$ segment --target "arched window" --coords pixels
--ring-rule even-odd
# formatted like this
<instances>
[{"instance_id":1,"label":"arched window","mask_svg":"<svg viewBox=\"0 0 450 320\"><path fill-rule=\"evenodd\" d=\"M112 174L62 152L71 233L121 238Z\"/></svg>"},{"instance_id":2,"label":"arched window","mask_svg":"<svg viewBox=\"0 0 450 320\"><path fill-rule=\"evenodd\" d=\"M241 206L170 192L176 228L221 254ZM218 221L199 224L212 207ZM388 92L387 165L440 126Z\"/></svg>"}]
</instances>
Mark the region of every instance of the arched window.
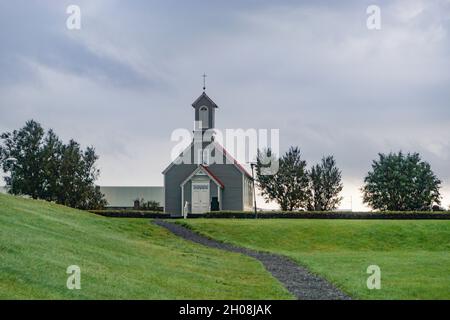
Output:
<instances>
[{"instance_id":1,"label":"arched window","mask_svg":"<svg viewBox=\"0 0 450 320\"><path fill-rule=\"evenodd\" d=\"M202 106L199 111L199 120L201 123L201 128L208 128L209 126L209 120L208 107L204 106Z\"/></svg>"}]
</instances>

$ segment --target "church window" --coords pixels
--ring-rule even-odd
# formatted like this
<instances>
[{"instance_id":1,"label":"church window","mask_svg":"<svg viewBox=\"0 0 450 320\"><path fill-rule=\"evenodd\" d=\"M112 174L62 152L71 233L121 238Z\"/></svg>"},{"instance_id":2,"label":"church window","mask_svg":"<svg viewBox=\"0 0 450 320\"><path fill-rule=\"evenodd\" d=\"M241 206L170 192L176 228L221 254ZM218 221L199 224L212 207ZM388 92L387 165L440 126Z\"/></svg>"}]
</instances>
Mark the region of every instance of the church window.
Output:
<instances>
[{"instance_id":1,"label":"church window","mask_svg":"<svg viewBox=\"0 0 450 320\"><path fill-rule=\"evenodd\" d=\"M204 128L208 128L209 122L208 112L208 108L206 106L202 106L199 111L200 112L199 117L199 119L201 123L201 127Z\"/></svg>"}]
</instances>

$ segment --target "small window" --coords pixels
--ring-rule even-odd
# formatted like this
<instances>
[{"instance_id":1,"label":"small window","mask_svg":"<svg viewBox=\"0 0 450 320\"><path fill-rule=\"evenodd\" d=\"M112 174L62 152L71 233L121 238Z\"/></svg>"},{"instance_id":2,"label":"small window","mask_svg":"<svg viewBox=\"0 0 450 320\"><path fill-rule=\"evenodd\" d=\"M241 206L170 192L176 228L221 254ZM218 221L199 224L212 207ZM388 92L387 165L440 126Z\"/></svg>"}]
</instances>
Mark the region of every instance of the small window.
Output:
<instances>
[{"instance_id":1,"label":"small window","mask_svg":"<svg viewBox=\"0 0 450 320\"><path fill-rule=\"evenodd\" d=\"M202 106L199 110L199 119L201 128L208 128L209 126L209 120L208 107L204 106Z\"/></svg>"}]
</instances>

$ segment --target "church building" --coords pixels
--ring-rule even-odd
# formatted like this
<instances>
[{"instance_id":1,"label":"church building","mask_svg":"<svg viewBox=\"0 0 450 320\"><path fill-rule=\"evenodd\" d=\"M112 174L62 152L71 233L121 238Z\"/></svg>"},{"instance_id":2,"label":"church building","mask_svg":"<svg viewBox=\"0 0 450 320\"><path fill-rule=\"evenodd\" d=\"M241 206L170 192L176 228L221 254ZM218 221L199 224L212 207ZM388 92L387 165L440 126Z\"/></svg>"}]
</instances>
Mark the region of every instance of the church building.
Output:
<instances>
[{"instance_id":1,"label":"church building","mask_svg":"<svg viewBox=\"0 0 450 320\"><path fill-rule=\"evenodd\" d=\"M182 216L186 214L200 214L212 211L252 211L253 196L252 187L252 177L245 168L226 151L224 147L214 140L213 130L215 125L216 104L204 91L193 104L195 124L193 142L163 171L164 177L164 195L165 211L173 216Z\"/></svg>"}]
</instances>

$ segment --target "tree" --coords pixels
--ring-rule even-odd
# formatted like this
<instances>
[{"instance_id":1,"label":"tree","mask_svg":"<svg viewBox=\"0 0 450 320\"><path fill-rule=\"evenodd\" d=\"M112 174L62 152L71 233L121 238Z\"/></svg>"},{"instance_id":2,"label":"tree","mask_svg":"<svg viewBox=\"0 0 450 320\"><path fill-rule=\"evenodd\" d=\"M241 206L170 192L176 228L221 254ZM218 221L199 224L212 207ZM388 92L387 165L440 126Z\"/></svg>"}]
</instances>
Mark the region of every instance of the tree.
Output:
<instances>
[{"instance_id":1,"label":"tree","mask_svg":"<svg viewBox=\"0 0 450 320\"><path fill-rule=\"evenodd\" d=\"M61 187L60 176L60 170L62 159L62 152L63 144L54 131L50 129L47 134L44 141L43 151L42 152L44 161L43 162L43 174L45 177L44 193L42 198L51 201L57 201L59 192Z\"/></svg>"},{"instance_id":2,"label":"tree","mask_svg":"<svg viewBox=\"0 0 450 320\"><path fill-rule=\"evenodd\" d=\"M5 181L10 193L15 194L25 194L35 199L42 197L44 193L45 183L42 173L43 167L43 143L44 131L40 124L32 120L26 122L25 126L21 129L12 132L4 133L0 136L3 141L3 146L0 146L0 157L2 168L5 173L11 173L10 176L5 177Z\"/></svg>"},{"instance_id":3,"label":"tree","mask_svg":"<svg viewBox=\"0 0 450 320\"><path fill-rule=\"evenodd\" d=\"M88 147L84 152L76 141L70 140L67 145L62 145L60 152L61 156L58 165L58 187L56 194L57 202L68 206L83 209L98 209L105 206L107 202L103 199L103 195L94 184L99 175L99 170L94 166L98 158L93 147Z\"/></svg>"},{"instance_id":4,"label":"tree","mask_svg":"<svg viewBox=\"0 0 450 320\"><path fill-rule=\"evenodd\" d=\"M85 186L83 182L84 177L82 159L82 152L78 143L71 139L68 144L63 146L61 152L61 159L59 171L59 175L60 187L57 193L57 197L59 202L64 205L78 208L82 207L81 202L84 197L82 196Z\"/></svg>"},{"instance_id":5,"label":"tree","mask_svg":"<svg viewBox=\"0 0 450 320\"><path fill-rule=\"evenodd\" d=\"M365 184L362 189L364 202L376 210L404 211L425 210L431 210L434 205L440 205L440 188L441 182L432 171L430 165L426 162L422 161L418 153L406 154L400 153L379 154L379 160L373 160L372 169L365 178Z\"/></svg>"},{"instance_id":6,"label":"tree","mask_svg":"<svg viewBox=\"0 0 450 320\"><path fill-rule=\"evenodd\" d=\"M100 192L100 188L97 186L95 186L95 182L98 178L100 174L100 170L96 168L95 164L99 157L95 154L95 150L92 146L87 148L84 152L83 159L83 172L85 188L85 202L83 206L86 209L100 209L106 206L108 202L104 199L104 195Z\"/></svg>"},{"instance_id":7,"label":"tree","mask_svg":"<svg viewBox=\"0 0 450 320\"><path fill-rule=\"evenodd\" d=\"M258 151L256 171L258 184L266 201L276 201L284 211L291 211L306 208L308 196L308 175L306 167L306 161L302 160L299 147L291 147L278 161L278 170L272 174L265 174L265 168L270 161L276 161L270 149L262 152Z\"/></svg>"},{"instance_id":8,"label":"tree","mask_svg":"<svg viewBox=\"0 0 450 320\"><path fill-rule=\"evenodd\" d=\"M336 162L333 156L323 157L321 164L313 166L309 174L309 183L310 195L308 201L308 210L315 211L328 211L335 210L343 199L339 195L343 188L341 181L341 172L336 166Z\"/></svg>"},{"instance_id":9,"label":"tree","mask_svg":"<svg viewBox=\"0 0 450 320\"><path fill-rule=\"evenodd\" d=\"M4 143L0 147L0 161L3 171L9 175L5 179L9 192L16 195L20 194L55 202L80 209L98 209L106 205L103 194L94 184L99 175L99 170L94 166L98 158L92 146L83 151L78 143L72 139L66 146L51 129L45 134L40 124L31 119L21 130L16 130L11 133L4 133L0 136Z\"/></svg>"}]
</instances>

